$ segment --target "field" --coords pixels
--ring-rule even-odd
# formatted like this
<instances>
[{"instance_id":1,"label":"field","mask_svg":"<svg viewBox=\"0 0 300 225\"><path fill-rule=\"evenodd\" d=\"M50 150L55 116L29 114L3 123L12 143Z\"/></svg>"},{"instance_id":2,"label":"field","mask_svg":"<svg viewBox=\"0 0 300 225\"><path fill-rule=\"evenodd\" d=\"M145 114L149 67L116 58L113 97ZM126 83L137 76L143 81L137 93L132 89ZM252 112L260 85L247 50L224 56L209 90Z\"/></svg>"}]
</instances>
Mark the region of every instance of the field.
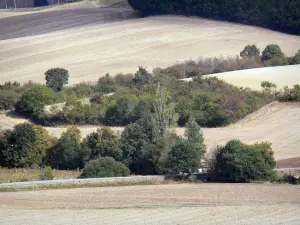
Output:
<instances>
[{"instance_id":1,"label":"field","mask_svg":"<svg viewBox=\"0 0 300 225\"><path fill-rule=\"evenodd\" d=\"M255 69L250 69L237 71L227 72L216 74L208 75L206 76L216 77L236 86L244 87L248 87L254 90L261 90L261 81L270 81L276 84L278 89L282 89L284 86L293 87L293 85L300 83L300 65L291 65L287 66L270 67ZM193 78L186 78L181 80L190 81Z\"/></svg>"},{"instance_id":2,"label":"field","mask_svg":"<svg viewBox=\"0 0 300 225\"><path fill-rule=\"evenodd\" d=\"M111 187L40 191L0 193L1 214L0 223L4 225L31 224L154 224L235 224L299 224L300 202L299 186L285 185L253 184L171 184L169 185L145 186Z\"/></svg>"},{"instance_id":3,"label":"field","mask_svg":"<svg viewBox=\"0 0 300 225\"><path fill-rule=\"evenodd\" d=\"M111 7L102 8L83 8L60 11L52 11L0 19L0 26L2 30L0 38L0 83L15 79L23 83L29 81L44 82L44 74L47 69L58 66L68 69L70 73L70 83L74 84L83 81L95 81L109 71L112 75L119 72L135 72L140 65L146 66L150 70L158 66L163 67L171 65L177 62L192 59L196 60L200 57L236 55L248 44L255 44L262 49L268 44L274 43L280 45L284 53L289 56L294 55L299 47L300 37L281 33L260 28L230 23L197 18L190 18L175 16L168 16L133 19L127 19L136 17L135 12L125 6Z\"/></svg>"}]
</instances>

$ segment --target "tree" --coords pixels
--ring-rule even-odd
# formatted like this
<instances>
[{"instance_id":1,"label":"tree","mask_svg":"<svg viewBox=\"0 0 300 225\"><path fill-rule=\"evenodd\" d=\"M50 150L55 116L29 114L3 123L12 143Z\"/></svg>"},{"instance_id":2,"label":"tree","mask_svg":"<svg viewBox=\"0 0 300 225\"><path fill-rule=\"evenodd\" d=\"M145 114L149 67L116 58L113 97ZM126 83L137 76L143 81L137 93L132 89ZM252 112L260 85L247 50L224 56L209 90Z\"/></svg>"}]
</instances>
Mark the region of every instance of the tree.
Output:
<instances>
[{"instance_id":1,"label":"tree","mask_svg":"<svg viewBox=\"0 0 300 225\"><path fill-rule=\"evenodd\" d=\"M277 86L276 84L268 81L263 81L261 84L261 86L264 90L265 92L270 94L276 90Z\"/></svg>"},{"instance_id":2,"label":"tree","mask_svg":"<svg viewBox=\"0 0 300 225\"><path fill-rule=\"evenodd\" d=\"M135 123L129 125L125 127L124 131L122 132L121 137L119 143L119 147L122 153L122 162L130 168L133 173L142 174L155 174L155 164L157 157L153 155L157 148L152 148L156 140L156 135L153 127L153 123L150 118L147 120L140 120Z\"/></svg>"},{"instance_id":3,"label":"tree","mask_svg":"<svg viewBox=\"0 0 300 225\"><path fill-rule=\"evenodd\" d=\"M262 55L262 60L266 61L267 60L276 59L274 58L284 59L284 54L279 46L275 44L270 44L272 45L267 45L265 49L263 50Z\"/></svg>"},{"instance_id":4,"label":"tree","mask_svg":"<svg viewBox=\"0 0 300 225\"><path fill-rule=\"evenodd\" d=\"M134 85L138 86L139 87L143 87L144 85L151 84L153 81L152 75L144 68L143 67L139 67L138 71L134 74L134 78L132 80Z\"/></svg>"},{"instance_id":5,"label":"tree","mask_svg":"<svg viewBox=\"0 0 300 225\"><path fill-rule=\"evenodd\" d=\"M130 175L130 171L123 163L115 161L116 160L110 157L100 157L100 158L93 160L89 161L84 168L81 177L86 178L108 177L123 177L128 176Z\"/></svg>"},{"instance_id":6,"label":"tree","mask_svg":"<svg viewBox=\"0 0 300 225\"><path fill-rule=\"evenodd\" d=\"M44 106L47 105L52 104L54 101L54 94L51 89L48 88L42 85L36 84L32 85L31 87L23 93L19 101L16 103L15 110L22 113L29 114L40 115L44 110Z\"/></svg>"},{"instance_id":7,"label":"tree","mask_svg":"<svg viewBox=\"0 0 300 225\"><path fill-rule=\"evenodd\" d=\"M175 109L175 104L171 102L171 96L169 92L167 91L165 87L160 87L162 86L158 85L156 91L156 97L154 103L154 112L155 110L154 119L157 126L158 132L160 136L164 136L166 133L169 127L175 123L178 119L178 114L176 114Z\"/></svg>"},{"instance_id":8,"label":"tree","mask_svg":"<svg viewBox=\"0 0 300 225\"><path fill-rule=\"evenodd\" d=\"M117 160L121 160L122 153L118 147L118 136L114 133L112 129L108 127L103 127L99 129L97 129L97 131L90 134L83 140L83 144L87 149L88 147L91 154L89 158L91 159L95 159L101 157L111 157Z\"/></svg>"},{"instance_id":9,"label":"tree","mask_svg":"<svg viewBox=\"0 0 300 225\"><path fill-rule=\"evenodd\" d=\"M243 58L253 58L260 55L260 50L255 46L257 45L248 45L243 49L244 50L240 52L240 56Z\"/></svg>"},{"instance_id":10,"label":"tree","mask_svg":"<svg viewBox=\"0 0 300 225\"><path fill-rule=\"evenodd\" d=\"M83 168L84 165L90 155L90 153L86 151L82 147L80 142L81 138L81 134L79 129L77 127L73 126L69 128L68 127L67 131L62 133L61 137L58 142L53 148L51 152L49 154L49 163L50 163L52 167L60 169L72 169Z\"/></svg>"},{"instance_id":11,"label":"tree","mask_svg":"<svg viewBox=\"0 0 300 225\"><path fill-rule=\"evenodd\" d=\"M186 125L185 136L189 142L194 143L197 150L199 154L199 156L201 159L206 151L206 145L205 147L203 133L200 127L197 123L195 119L191 117L188 121Z\"/></svg>"},{"instance_id":12,"label":"tree","mask_svg":"<svg viewBox=\"0 0 300 225\"><path fill-rule=\"evenodd\" d=\"M213 164L213 169L215 173L218 180L224 180L232 182L248 182L258 180L269 180L273 178L274 174L273 170L275 165L275 161L273 156L273 152L270 143L259 143L252 145L248 145L244 144L238 140L231 140L223 147L218 147L217 149L215 161Z\"/></svg>"},{"instance_id":13,"label":"tree","mask_svg":"<svg viewBox=\"0 0 300 225\"><path fill-rule=\"evenodd\" d=\"M68 84L69 74L67 70L62 68L54 68L47 70L45 73L46 85L52 89L56 92L61 91L64 85L67 84Z\"/></svg>"},{"instance_id":14,"label":"tree","mask_svg":"<svg viewBox=\"0 0 300 225\"><path fill-rule=\"evenodd\" d=\"M168 173L174 174L185 173L191 174L192 172L197 170L200 166L200 155L198 149L198 148L195 143L183 139L179 139L173 146L171 150L168 154L167 159L166 166Z\"/></svg>"},{"instance_id":15,"label":"tree","mask_svg":"<svg viewBox=\"0 0 300 225\"><path fill-rule=\"evenodd\" d=\"M33 128L35 135L35 141L33 145L33 146L28 153L28 164L33 165L35 164L40 167L45 167L46 163L46 159L51 149L55 144L56 140L57 141L55 137L51 136L46 129L41 126L33 126Z\"/></svg>"},{"instance_id":16,"label":"tree","mask_svg":"<svg viewBox=\"0 0 300 225\"><path fill-rule=\"evenodd\" d=\"M292 59L292 63L290 64L300 64L300 48L298 51Z\"/></svg>"},{"instance_id":17,"label":"tree","mask_svg":"<svg viewBox=\"0 0 300 225\"><path fill-rule=\"evenodd\" d=\"M24 124L19 124L15 126L13 130L9 132L9 131L5 132L1 139L1 144L0 153L2 160L2 166L11 167L24 167L29 166L28 154L34 147L36 139L36 135L34 131L33 125L26 123L22 123Z\"/></svg>"}]
</instances>

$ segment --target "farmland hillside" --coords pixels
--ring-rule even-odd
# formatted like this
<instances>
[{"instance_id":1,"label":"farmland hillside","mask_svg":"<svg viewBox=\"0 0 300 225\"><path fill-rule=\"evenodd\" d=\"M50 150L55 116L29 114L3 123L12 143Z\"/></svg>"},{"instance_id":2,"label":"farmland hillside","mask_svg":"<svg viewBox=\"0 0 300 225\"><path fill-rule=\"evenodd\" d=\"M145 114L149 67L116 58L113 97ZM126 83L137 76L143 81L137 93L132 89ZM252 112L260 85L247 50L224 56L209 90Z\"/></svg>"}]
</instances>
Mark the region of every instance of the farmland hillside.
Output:
<instances>
[{"instance_id":1,"label":"farmland hillside","mask_svg":"<svg viewBox=\"0 0 300 225\"><path fill-rule=\"evenodd\" d=\"M0 83L8 81L15 77L22 83L31 80L37 82L44 82L44 72L50 68L61 67L67 69L71 75L69 83L73 84L85 81L95 81L108 72L111 74L133 72L140 66L147 66L148 71L158 66L163 67L171 65L177 62L192 59L196 60L200 57L230 56L238 54L247 44L256 44L261 50L271 43L278 44L287 56L292 56L299 50L300 37L276 32L260 28L204 19L188 18L172 16L156 17L128 20L102 24L106 22L124 19L123 15L132 15L132 11L119 8L92 8L80 13L82 9L59 11L66 13L48 12L0 19L0 25L5 32L0 32L0 39L7 39L0 41L0 69ZM44 19L49 14L56 19ZM60 29L75 27L67 30ZM10 22L13 26L6 26ZM41 35L33 35L39 33L45 33ZM48 33L44 32L62 30Z\"/></svg>"}]
</instances>

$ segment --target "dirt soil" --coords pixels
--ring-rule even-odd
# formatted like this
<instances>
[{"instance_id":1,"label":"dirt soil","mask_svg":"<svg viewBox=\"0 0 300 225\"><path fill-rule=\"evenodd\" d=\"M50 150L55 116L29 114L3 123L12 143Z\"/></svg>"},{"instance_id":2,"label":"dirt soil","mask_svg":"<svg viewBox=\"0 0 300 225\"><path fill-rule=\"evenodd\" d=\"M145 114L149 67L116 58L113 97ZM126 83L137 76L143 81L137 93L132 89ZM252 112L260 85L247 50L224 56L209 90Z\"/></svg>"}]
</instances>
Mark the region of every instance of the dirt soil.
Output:
<instances>
[{"instance_id":1,"label":"dirt soil","mask_svg":"<svg viewBox=\"0 0 300 225\"><path fill-rule=\"evenodd\" d=\"M134 13L131 9L113 8L102 8L71 9L66 11L54 11L0 19L0 27L3 32L0 33L0 39L7 39L0 41L0 83L11 80L17 80L23 83L29 80L45 83L44 74L47 69L55 67L62 67L68 69L70 73L70 84L86 81L95 81L108 72L113 75L119 73L135 72L139 66L145 66L150 70L158 66L165 67L180 61L191 59L197 60L199 57L237 55L248 44L256 44L261 50L268 44L278 44L286 55L291 56L299 49L300 36L295 36L255 27L205 19L174 16L153 17L113 22L118 20L127 19Z\"/></svg>"},{"instance_id":2,"label":"dirt soil","mask_svg":"<svg viewBox=\"0 0 300 225\"><path fill-rule=\"evenodd\" d=\"M299 224L300 214L300 186L267 184L171 184L171 185L112 187L38 191L8 193L0 193L1 214L0 223L13 225L22 224L145 224L219 224L266 224Z\"/></svg>"},{"instance_id":3,"label":"dirt soil","mask_svg":"<svg viewBox=\"0 0 300 225\"><path fill-rule=\"evenodd\" d=\"M280 103L274 102L249 115L236 123L223 128L203 128L205 143L207 146L207 151L209 155L217 145L224 145L228 141L232 139L239 139L243 142L250 144L252 144L256 142L267 141L272 143L272 147L274 151L274 156L276 160L287 159L289 158L300 157L300 153L299 149L300 143L300 137L299 133L300 127L300 105L296 103ZM0 129L12 129L14 125L28 121L29 120L10 117L0 113ZM67 129L67 127L47 127L48 132L56 137L60 137L61 133ZM97 126L83 126L79 127L84 137L98 128ZM112 127L113 130L120 133L123 131L124 127ZM183 135L185 130L181 127L176 129L178 135ZM300 162L295 167L300 167Z\"/></svg>"}]
</instances>

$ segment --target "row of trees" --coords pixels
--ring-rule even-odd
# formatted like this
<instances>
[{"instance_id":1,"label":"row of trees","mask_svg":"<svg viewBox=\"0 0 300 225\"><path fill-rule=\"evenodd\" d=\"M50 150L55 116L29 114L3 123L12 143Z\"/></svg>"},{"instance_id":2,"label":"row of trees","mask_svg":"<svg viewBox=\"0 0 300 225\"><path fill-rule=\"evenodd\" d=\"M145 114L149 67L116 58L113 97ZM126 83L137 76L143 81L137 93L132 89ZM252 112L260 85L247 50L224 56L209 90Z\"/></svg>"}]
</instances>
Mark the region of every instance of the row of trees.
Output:
<instances>
[{"instance_id":1,"label":"row of trees","mask_svg":"<svg viewBox=\"0 0 300 225\"><path fill-rule=\"evenodd\" d=\"M300 5L300 0L288 0L284 1L278 0L229 0L225 1L215 0L139 0L128 0L129 4L135 9L140 11L145 15L177 14L189 16L197 16L215 19L235 22L259 26L296 34L300 34L300 15L299 11Z\"/></svg>"}]
</instances>

